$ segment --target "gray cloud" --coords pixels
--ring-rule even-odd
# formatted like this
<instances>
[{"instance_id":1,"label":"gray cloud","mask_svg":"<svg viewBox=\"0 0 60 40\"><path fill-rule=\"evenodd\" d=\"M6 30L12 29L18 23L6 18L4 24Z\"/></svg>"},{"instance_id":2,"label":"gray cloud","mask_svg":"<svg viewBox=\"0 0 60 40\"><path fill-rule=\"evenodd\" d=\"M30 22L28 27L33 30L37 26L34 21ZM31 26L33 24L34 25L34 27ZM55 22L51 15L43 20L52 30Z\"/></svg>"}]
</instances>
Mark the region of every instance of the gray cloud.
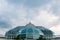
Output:
<instances>
[{"instance_id":1,"label":"gray cloud","mask_svg":"<svg viewBox=\"0 0 60 40\"><path fill-rule=\"evenodd\" d=\"M52 9L53 9L53 13L58 16L60 16L60 4L55 4L57 5L54 5Z\"/></svg>"},{"instance_id":2,"label":"gray cloud","mask_svg":"<svg viewBox=\"0 0 60 40\"><path fill-rule=\"evenodd\" d=\"M19 23L21 20L24 21L23 19L25 19L26 22L27 20L32 20L34 17L38 16L40 13L38 13L39 10L41 11L42 9L44 9L50 12L50 9L47 8L46 6L48 2L48 4L51 4L52 5L51 1L52 2L52 0L7 0L6 2L7 2L8 5L7 5L7 8L5 10L3 9L4 11L1 12L4 12L3 15L6 15L6 17L8 17L9 20L9 22L11 19L14 19L15 21L18 21L19 20ZM48 9L48 10L47 9ZM18 13L19 12L19 13Z\"/></svg>"},{"instance_id":3,"label":"gray cloud","mask_svg":"<svg viewBox=\"0 0 60 40\"><path fill-rule=\"evenodd\" d=\"M5 16L0 16L0 28L10 28L11 27L11 23L7 20L8 18L3 17Z\"/></svg>"},{"instance_id":4,"label":"gray cloud","mask_svg":"<svg viewBox=\"0 0 60 40\"><path fill-rule=\"evenodd\" d=\"M0 4L1 4L0 11L0 20L1 18L0 23L0 28L9 28L10 27L11 28L15 26L21 25L25 25L26 24L31 20L34 22L31 22L37 25L42 25L47 26L48 24L48 27L58 25L60 22L59 23L60 19L57 18L60 17L59 15L60 11L58 11L59 9L59 4L57 7L57 2L56 4L52 2L56 2L55 0L4 0L2 1L0 0L1 1ZM2 4L3 4L3 5L2 6ZM41 12L42 12L42 13L41 14ZM50 20L49 21L49 19L50 19ZM4 25L4 26L3 27L3 25Z\"/></svg>"},{"instance_id":5,"label":"gray cloud","mask_svg":"<svg viewBox=\"0 0 60 40\"><path fill-rule=\"evenodd\" d=\"M14 19L17 21L19 20L21 21L22 18L27 20L32 20L35 16L38 16L40 13L38 13L38 11L45 8L45 10L49 11L49 12L52 11L46 7L47 4L51 4L52 5L51 1L52 2L52 0L8 0L6 2L8 4L6 8L7 8L2 10L2 12L4 12L3 15L6 15L8 17L9 20L11 18ZM47 9L48 9L48 10ZM19 12L19 13L18 12ZM55 13L54 14L55 14ZM16 20L17 19L17 20Z\"/></svg>"},{"instance_id":6,"label":"gray cloud","mask_svg":"<svg viewBox=\"0 0 60 40\"><path fill-rule=\"evenodd\" d=\"M7 2L14 5L14 4L19 5L25 0L7 0Z\"/></svg>"},{"instance_id":7,"label":"gray cloud","mask_svg":"<svg viewBox=\"0 0 60 40\"><path fill-rule=\"evenodd\" d=\"M47 3L51 1L49 0L50 1L46 0L26 0L25 5L25 6L33 8L35 7L39 7L46 4Z\"/></svg>"},{"instance_id":8,"label":"gray cloud","mask_svg":"<svg viewBox=\"0 0 60 40\"><path fill-rule=\"evenodd\" d=\"M29 8L34 8L39 7L48 3L52 2L52 0L7 0L9 4L13 5L20 6L21 4Z\"/></svg>"},{"instance_id":9,"label":"gray cloud","mask_svg":"<svg viewBox=\"0 0 60 40\"><path fill-rule=\"evenodd\" d=\"M57 16L59 16L59 19L56 21L50 24L52 25L56 25L60 24L60 4L60 0L54 0L51 8L51 11L53 11L53 14Z\"/></svg>"}]
</instances>

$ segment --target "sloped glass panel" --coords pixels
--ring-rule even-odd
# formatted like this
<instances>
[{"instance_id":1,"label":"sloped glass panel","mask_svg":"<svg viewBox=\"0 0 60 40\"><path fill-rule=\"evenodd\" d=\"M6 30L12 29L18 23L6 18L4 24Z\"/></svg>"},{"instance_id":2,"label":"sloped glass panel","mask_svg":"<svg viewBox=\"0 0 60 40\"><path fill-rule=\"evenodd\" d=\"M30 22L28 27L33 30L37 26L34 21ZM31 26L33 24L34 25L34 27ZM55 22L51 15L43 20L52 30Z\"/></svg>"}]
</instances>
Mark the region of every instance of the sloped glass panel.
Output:
<instances>
[{"instance_id":1,"label":"sloped glass panel","mask_svg":"<svg viewBox=\"0 0 60 40\"><path fill-rule=\"evenodd\" d=\"M28 28L30 29L27 29L27 32L28 34L33 33L33 29L32 28Z\"/></svg>"},{"instance_id":2,"label":"sloped glass panel","mask_svg":"<svg viewBox=\"0 0 60 40\"><path fill-rule=\"evenodd\" d=\"M21 32L21 34L26 34L26 29L23 29Z\"/></svg>"}]
</instances>

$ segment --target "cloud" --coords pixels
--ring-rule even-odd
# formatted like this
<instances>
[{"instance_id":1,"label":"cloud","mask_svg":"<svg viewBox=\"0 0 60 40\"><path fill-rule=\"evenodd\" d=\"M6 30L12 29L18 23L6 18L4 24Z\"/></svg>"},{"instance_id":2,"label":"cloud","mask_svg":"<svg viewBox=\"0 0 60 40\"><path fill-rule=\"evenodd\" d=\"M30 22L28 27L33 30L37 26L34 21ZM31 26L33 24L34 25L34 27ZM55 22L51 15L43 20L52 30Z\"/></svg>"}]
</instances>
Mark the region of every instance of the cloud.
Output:
<instances>
[{"instance_id":1,"label":"cloud","mask_svg":"<svg viewBox=\"0 0 60 40\"><path fill-rule=\"evenodd\" d=\"M46 4L47 3L52 2L49 0L50 1L46 0L26 0L25 5L25 6L33 8L35 7L39 7Z\"/></svg>"},{"instance_id":2,"label":"cloud","mask_svg":"<svg viewBox=\"0 0 60 40\"><path fill-rule=\"evenodd\" d=\"M54 0L53 7L52 5L52 9L54 13L54 14L60 16L60 0Z\"/></svg>"},{"instance_id":3,"label":"cloud","mask_svg":"<svg viewBox=\"0 0 60 40\"><path fill-rule=\"evenodd\" d=\"M33 23L36 25L47 26L47 27L50 27L53 26L51 23L55 22L56 21L60 18L58 16L53 15L51 12L48 12L48 10L44 10L44 9L40 11L39 11L39 15L38 15L35 17L32 20ZM37 18L37 19L36 19ZM50 25L51 24L51 25Z\"/></svg>"},{"instance_id":4,"label":"cloud","mask_svg":"<svg viewBox=\"0 0 60 40\"><path fill-rule=\"evenodd\" d=\"M60 22L60 15L59 14L60 12L59 7L60 9L59 3L60 5L59 0L0 0L0 24L1 24L5 25L3 26L0 25L0 28L9 28L13 28L19 25L26 25L26 24L30 22L28 21L32 21L33 24L41 26L41 25L44 26L49 27L47 28L55 26L57 27L56 24L57 26ZM1 29L1 30L2 30L3 29ZM52 28L52 30L53 30L53 29ZM7 31L7 30L6 29L6 31ZM2 33L3 33L3 32L2 31Z\"/></svg>"},{"instance_id":5,"label":"cloud","mask_svg":"<svg viewBox=\"0 0 60 40\"><path fill-rule=\"evenodd\" d=\"M8 23L9 22L2 20L4 21L0 20L0 28L8 28L12 26Z\"/></svg>"},{"instance_id":6,"label":"cloud","mask_svg":"<svg viewBox=\"0 0 60 40\"><path fill-rule=\"evenodd\" d=\"M22 3L23 0L6 0L11 4L18 4Z\"/></svg>"},{"instance_id":7,"label":"cloud","mask_svg":"<svg viewBox=\"0 0 60 40\"><path fill-rule=\"evenodd\" d=\"M7 0L9 4L19 6L22 4L23 5L26 7L31 8L36 8L46 4L52 2L51 0Z\"/></svg>"},{"instance_id":8,"label":"cloud","mask_svg":"<svg viewBox=\"0 0 60 40\"><path fill-rule=\"evenodd\" d=\"M53 13L54 15L59 17L58 20L50 24L52 25L50 29L54 32L55 35L60 35L59 32L60 34L60 0L53 0L53 5L52 3L51 11L53 11L52 15Z\"/></svg>"},{"instance_id":9,"label":"cloud","mask_svg":"<svg viewBox=\"0 0 60 40\"><path fill-rule=\"evenodd\" d=\"M9 29L5 28L7 29L2 28L4 29L0 28L0 37L1 35L4 36L5 34Z\"/></svg>"},{"instance_id":10,"label":"cloud","mask_svg":"<svg viewBox=\"0 0 60 40\"><path fill-rule=\"evenodd\" d=\"M60 35L60 24L59 24L57 25L56 25L50 28L50 30L52 30L53 31L55 35Z\"/></svg>"}]
</instances>

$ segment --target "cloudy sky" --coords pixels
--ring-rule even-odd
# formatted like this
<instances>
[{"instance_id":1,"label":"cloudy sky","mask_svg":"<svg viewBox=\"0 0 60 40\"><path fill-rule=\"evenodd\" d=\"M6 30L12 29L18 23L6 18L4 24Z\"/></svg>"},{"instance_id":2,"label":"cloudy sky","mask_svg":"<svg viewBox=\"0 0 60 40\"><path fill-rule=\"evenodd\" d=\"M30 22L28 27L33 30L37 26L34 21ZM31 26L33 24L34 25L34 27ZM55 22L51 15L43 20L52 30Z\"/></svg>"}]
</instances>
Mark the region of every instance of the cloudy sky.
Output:
<instances>
[{"instance_id":1,"label":"cloudy sky","mask_svg":"<svg viewBox=\"0 0 60 40\"><path fill-rule=\"evenodd\" d=\"M17 26L25 25L31 21L34 25L47 27L48 28L53 31L56 35L60 35L59 32L60 34L60 0L0 0L0 31L1 33L0 34L3 34L8 30Z\"/></svg>"}]
</instances>

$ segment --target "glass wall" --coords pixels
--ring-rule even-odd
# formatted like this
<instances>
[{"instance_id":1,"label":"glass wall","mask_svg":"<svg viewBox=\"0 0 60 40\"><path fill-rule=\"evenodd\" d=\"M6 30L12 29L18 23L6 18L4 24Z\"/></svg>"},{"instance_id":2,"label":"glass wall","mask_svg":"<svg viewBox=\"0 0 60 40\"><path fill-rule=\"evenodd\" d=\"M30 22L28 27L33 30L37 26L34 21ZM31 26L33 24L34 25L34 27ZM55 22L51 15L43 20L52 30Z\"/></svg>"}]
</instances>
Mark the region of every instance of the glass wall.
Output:
<instances>
[{"instance_id":1,"label":"glass wall","mask_svg":"<svg viewBox=\"0 0 60 40\"><path fill-rule=\"evenodd\" d=\"M39 32L41 31L36 29L38 28L34 28L32 27L30 28L23 28L25 29L21 30L21 34L24 36L25 33L26 37L25 35L26 39L38 39L40 35L44 34L41 32Z\"/></svg>"}]
</instances>

